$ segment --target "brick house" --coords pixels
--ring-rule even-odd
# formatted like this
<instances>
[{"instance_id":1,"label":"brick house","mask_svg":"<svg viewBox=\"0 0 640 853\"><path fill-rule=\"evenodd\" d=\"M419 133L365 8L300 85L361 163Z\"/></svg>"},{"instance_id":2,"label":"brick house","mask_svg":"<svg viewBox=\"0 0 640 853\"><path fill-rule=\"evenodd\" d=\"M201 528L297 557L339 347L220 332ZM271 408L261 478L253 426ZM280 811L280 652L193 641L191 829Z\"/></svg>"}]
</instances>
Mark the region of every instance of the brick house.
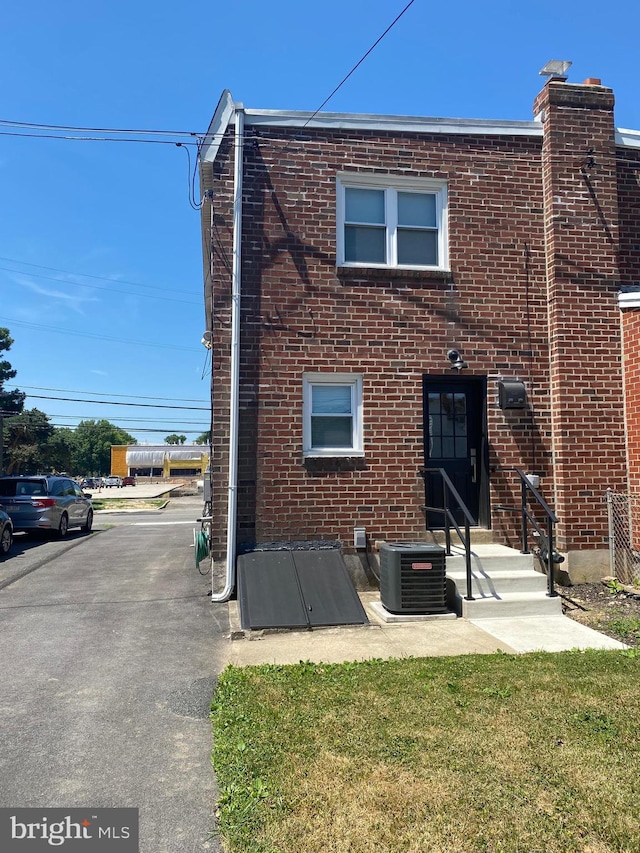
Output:
<instances>
[{"instance_id":1,"label":"brick house","mask_svg":"<svg viewBox=\"0 0 640 853\"><path fill-rule=\"evenodd\" d=\"M365 528L367 541L425 539L425 529L440 526L425 510L424 467L445 467L481 528L490 529L496 540L519 548L517 513L520 484L514 468L540 476L540 491L558 515L557 542L572 580L590 579L609 572L605 489L628 490L640 485L640 291L640 132L615 130L613 91L592 78L579 85L552 77L534 101L532 122L247 110L223 93L201 150L202 224L207 328L212 346L212 444L213 557L234 556L236 544L280 540L338 539L349 552L356 528ZM504 401L514 392L523 398L512 407Z\"/></svg>"}]
</instances>

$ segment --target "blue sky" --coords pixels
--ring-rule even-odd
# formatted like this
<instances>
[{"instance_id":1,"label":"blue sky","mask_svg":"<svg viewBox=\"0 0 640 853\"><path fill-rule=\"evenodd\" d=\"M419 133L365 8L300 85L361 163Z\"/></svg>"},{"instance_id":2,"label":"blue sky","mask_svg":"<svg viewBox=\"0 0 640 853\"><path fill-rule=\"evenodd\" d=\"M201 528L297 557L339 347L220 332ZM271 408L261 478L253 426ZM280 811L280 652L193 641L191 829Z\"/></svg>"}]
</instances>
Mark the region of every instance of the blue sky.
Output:
<instances>
[{"instance_id":1,"label":"blue sky","mask_svg":"<svg viewBox=\"0 0 640 853\"><path fill-rule=\"evenodd\" d=\"M171 144L75 141L6 135L32 131L0 125L0 326L8 326L15 342L7 358L18 372L15 384L29 394L26 405L44 410L56 425L73 426L83 418L106 418L126 429L141 442L156 443L172 432L185 433L190 441L208 428L208 411L152 408L160 399L173 406L208 407L210 361L200 341L204 327L200 215L190 207L186 150ZM156 0L61 0L57 3L36 1L4 7L0 37L0 120L64 126L204 132L223 88L249 108L315 110L405 7L409 0L323 0L319 2L236 0L192 7ZM640 130L639 72L632 68L640 22L640 4L628 0L610 5L583 0L550 5L526 0L436 3L417 0L325 108L332 111L529 120L534 98L543 82L537 71L550 59L571 59L570 82L597 76L616 93L616 125ZM145 407L91 403L98 399L149 404ZM42 397L78 398L80 402Z\"/></svg>"}]
</instances>

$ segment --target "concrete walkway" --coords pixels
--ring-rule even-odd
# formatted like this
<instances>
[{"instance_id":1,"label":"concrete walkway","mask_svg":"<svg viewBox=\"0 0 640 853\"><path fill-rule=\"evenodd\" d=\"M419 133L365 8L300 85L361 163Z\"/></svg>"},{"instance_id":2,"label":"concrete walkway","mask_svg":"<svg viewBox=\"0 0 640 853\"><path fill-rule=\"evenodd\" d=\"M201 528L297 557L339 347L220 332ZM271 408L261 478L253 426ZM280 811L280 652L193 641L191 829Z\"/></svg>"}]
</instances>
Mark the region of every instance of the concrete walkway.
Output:
<instances>
[{"instance_id":1,"label":"concrete walkway","mask_svg":"<svg viewBox=\"0 0 640 853\"><path fill-rule=\"evenodd\" d=\"M472 621L460 618L433 617L419 621L386 622L380 617L379 592L359 592L370 622L369 626L326 628L310 631L242 632L237 601L228 604L232 640L229 652L230 662L236 666L269 664L288 664L306 661L333 663L379 658L446 656L476 653L552 651L579 649L626 649L625 645L576 622L565 616L482 619Z\"/></svg>"}]
</instances>

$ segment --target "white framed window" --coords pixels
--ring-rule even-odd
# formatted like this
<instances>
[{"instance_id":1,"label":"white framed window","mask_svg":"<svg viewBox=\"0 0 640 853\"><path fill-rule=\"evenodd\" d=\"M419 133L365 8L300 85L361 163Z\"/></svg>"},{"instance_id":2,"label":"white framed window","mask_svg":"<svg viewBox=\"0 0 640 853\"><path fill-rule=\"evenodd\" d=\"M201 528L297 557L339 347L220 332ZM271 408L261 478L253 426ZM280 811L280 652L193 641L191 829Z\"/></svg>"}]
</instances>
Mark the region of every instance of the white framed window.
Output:
<instances>
[{"instance_id":1,"label":"white framed window","mask_svg":"<svg viewBox=\"0 0 640 853\"><path fill-rule=\"evenodd\" d=\"M350 174L338 175L337 182L337 265L342 266L391 267L447 270L448 266L447 213L447 187L445 181L412 179L399 177Z\"/></svg>"},{"instance_id":2,"label":"white framed window","mask_svg":"<svg viewBox=\"0 0 640 853\"><path fill-rule=\"evenodd\" d=\"M306 373L303 377L303 455L308 456L364 456L363 443L363 432L362 377L357 374L332 374Z\"/></svg>"}]
</instances>

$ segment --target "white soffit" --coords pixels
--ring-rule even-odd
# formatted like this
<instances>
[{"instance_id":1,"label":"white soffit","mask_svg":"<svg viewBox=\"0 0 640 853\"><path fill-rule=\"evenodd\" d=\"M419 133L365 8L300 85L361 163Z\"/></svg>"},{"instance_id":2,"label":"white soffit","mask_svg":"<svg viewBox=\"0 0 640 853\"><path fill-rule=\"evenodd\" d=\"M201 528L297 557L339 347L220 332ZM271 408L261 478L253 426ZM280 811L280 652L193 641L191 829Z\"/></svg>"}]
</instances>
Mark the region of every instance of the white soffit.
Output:
<instances>
[{"instance_id":1,"label":"white soffit","mask_svg":"<svg viewBox=\"0 0 640 853\"><path fill-rule=\"evenodd\" d=\"M286 112L271 110L245 110L245 126L260 127L279 127L373 131L451 134L542 136L542 124L537 121L516 121L398 116L322 112L315 114L308 112Z\"/></svg>"},{"instance_id":2,"label":"white soffit","mask_svg":"<svg viewBox=\"0 0 640 853\"><path fill-rule=\"evenodd\" d=\"M618 294L618 303L620 309L640 308L640 287L636 287L621 291Z\"/></svg>"},{"instance_id":3,"label":"white soffit","mask_svg":"<svg viewBox=\"0 0 640 853\"><path fill-rule=\"evenodd\" d=\"M214 162L223 137L226 130L235 113L235 105L229 89L225 89L220 97L219 101L200 149L200 158L202 162Z\"/></svg>"},{"instance_id":4,"label":"white soffit","mask_svg":"<svg viewBox=\"0 0 640 853\"><path fill-rule=\"evenodd\" d=\"M616 129L616 144L622 146L640 148L640 131L621 128Z\"/></svg>"},{"instance_id":5,"label":"white soffit","mask_svg":"<svg viewBox=\"0 0 640 853\"><path fill-rule=\"evenodd\" d=\"M541 120L521 121L405 116L324 112L314 114L310 112L251 109L245 111L245 126L261 127L338 130L399 132L434 134L517 136L541 137L544 133ZM235 104L229 90L225 89L221 95L201 148L200 155L201 162L214 162L223 137L238 108L242 108L242 104ZM640 130L617 128L616 145L627 147L640 148Z\"/></svg>"}]
</instances>

